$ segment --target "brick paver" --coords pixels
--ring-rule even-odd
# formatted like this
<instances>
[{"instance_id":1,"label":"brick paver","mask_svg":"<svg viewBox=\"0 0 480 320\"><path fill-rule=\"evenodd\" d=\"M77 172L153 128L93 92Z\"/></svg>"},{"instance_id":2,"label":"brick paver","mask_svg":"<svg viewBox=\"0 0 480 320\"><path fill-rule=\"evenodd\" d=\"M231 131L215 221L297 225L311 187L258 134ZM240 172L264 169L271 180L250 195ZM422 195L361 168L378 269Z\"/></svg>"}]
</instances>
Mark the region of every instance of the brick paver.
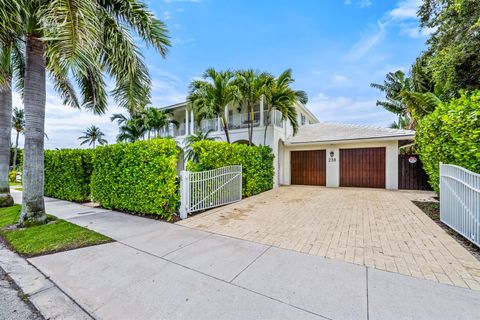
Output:
<instances>
[{"instance_id":1,"label":"brick paver","mask_svg":"<svg viewBox=\"0 0 480 320\"><path fill-rule=\"evenodd\" d=\"M375 189L347 188L332 188L301 186L289 186L275 189L243 200L237 203L203 213L176 223L190 227L279 247L335 259L457 286L480 290L480 262L410 201L429 198L432 193L424 192L394 191Z\"/></svg>"}]
</instances>

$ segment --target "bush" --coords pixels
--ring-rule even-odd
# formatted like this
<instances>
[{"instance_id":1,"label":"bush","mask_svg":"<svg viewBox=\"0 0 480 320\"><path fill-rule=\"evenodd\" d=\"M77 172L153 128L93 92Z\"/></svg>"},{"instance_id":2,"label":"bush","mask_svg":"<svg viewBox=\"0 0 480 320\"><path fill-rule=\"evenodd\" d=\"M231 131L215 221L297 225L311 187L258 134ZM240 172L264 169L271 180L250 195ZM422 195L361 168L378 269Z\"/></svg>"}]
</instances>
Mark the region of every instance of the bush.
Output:
<instances>
[{"instance_id":1,"label":"bush","mask_svg":"<svg viewBox=\"0 0 480 320\"><path fill-rule=\"evenodd\" d=\"M200 171L209 170L231 165L242 165L243 196L247 197L272 189L274 172L273 161L274 157L271 148L266 146L251 146L240 144L229 144L225 142L206 141L195 142L192 146L192 150L198 158L198 162L189 161L187 168L191 171Z\"/></svg>"},{"instance_id":2,"label":"bush","mask_svg":"<svg viewBox=\"0 0 480 320\"><path fill-rule=\"evenodd\" d=\"M439 174L439 163L454 164L475 172L480 173L480 91L476 91L472 93L462 93L460 97L449 102L440 104L433 113L420 120L417 128L416 139L416 143L418 147L418 152L423 163L423 167L429 176L429 180L434 190L438 192Z\"/></svg>"},{"instance_id":3,"label":"bush","mask_svg":"<svg viewBox=\"0 0 480 320\"><path fill-rule=\"evenodd\" d=\"M16 182L16 176L18 172L16 171L10 171L9 174L9 182Z\"/></svg>"},{"instance_id":4,"label":"bush","mask_svg":"<svg viewBox=\"0 0 480 320\"><path fill-rule=\"evenodd\" d=\"M61 150L45 150L45 195L70 201L84 202L90 200L90 178L92 174L92 158L93 150L73 149L65 149Z\"/></svg>"},{"instance_id":5,"label":"bush","mask_svg":"<svg viewBox=\"0 0 480 320\"><path fill-rule=\"evenodd\" d=\"M91 180L92 195L95 201L99 202L104 208L115 209L137 214L152 214L157 215L168 220L172 218L179 205L178 183L176 167L179 152L173 139L152 139L145 141L139 141L132 143L122 143L96 148L93 159L93 174Z\"/></svg>"}]
</instances>

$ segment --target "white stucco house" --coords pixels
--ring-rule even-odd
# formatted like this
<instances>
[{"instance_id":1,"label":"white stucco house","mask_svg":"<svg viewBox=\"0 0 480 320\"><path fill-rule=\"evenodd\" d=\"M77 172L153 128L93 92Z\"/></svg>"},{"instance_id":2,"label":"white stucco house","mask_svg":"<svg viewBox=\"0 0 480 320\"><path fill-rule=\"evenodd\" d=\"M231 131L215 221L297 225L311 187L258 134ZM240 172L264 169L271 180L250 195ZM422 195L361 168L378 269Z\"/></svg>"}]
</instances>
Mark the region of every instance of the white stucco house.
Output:
<instances>
[{"instance_id":1,"label":"white stucco house","mask_svg":"<svg viewBox=\"0 0 480 320\"><path fill-rule=\"evenodd\" d=\"M272 148L275 156L275 186L295 184L320 185L330 187L368 187L394 189L398 189L398 160L399 148L414 139L414 131L368 126L320 122L301 102L296 105L300 129L295 136L290 123L281 119L279 112L275 110L268 118L261 102L256 108L254 116L253 145L264 145L264 132L267 125L265 144ZM173 118L181 125L177 127L171 126L162 133L165 136L174 136L180 148L185 149L185 137L199 130L213 130L211 136L220 141L225 141L225 135L221 127L220 119L204 119L198 125L195 121L195 115L186 102L165 107L173 112ZM248 139L246 110L231 106L226 108L226 113L231 143L246 143Z\"/></svg>"}]
</instances>

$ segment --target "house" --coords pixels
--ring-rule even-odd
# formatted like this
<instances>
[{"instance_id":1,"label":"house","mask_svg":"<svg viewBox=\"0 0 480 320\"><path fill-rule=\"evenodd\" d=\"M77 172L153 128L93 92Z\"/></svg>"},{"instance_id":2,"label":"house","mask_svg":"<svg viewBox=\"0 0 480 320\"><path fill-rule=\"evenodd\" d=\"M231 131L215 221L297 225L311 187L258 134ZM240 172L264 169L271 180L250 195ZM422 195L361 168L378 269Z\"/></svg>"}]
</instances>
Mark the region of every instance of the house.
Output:
<instances>
[{"instance_id":1,"label":"house","mask_svg":"<svg viewBox=\"0 0 480 320\"><path fill-rule=\"evenodd\" d=\"M262 101L254 111L253 145L269 145L273 150L275 157L275 186L295 184L335 187L364 187L398 189L398 161L399 149L414 138L414 131L375 127L370 126L320 122L301 102L296 104L298 117L299 131L294 136L291 124L283 120L280 113L274 110L270 114L264 110ZM185 137L199 130L205 131L212 130L211 136L222 142L226 140L219 118L203 119L197 125L194 112L190 110L186 102L164 107L171 111L175 120L179 123L179 127L171 126L162 132L162 136L172 136L177 140L179 147L185 150ZM225 111L230 135L231 143L248 143L247 121L248 117L247 111L230 105ZM182 161L179 166L184 166Z\"/></svg>"}]
</instances>

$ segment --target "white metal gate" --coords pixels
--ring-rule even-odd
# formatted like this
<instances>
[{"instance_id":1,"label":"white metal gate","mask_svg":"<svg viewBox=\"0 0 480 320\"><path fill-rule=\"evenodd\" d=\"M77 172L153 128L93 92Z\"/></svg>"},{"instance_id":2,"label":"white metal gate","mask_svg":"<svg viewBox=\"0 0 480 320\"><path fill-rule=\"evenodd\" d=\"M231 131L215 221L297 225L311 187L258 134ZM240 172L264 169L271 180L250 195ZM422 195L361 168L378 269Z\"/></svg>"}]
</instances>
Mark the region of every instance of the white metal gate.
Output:
<instances>
[{"instance_id":1,"label":"white metal gate","mask_svg":"<svg viewBox=\"0 0 480 320\"><path fill-rule=\"evenodd\" d=\"M185 219L189 213L219 206L238 201L242 199L242 168L239 164L234 166L229 166L207 171L197 172L181 171L180 193L181 197L180 214L180 219Z\"/></svg>"},{"instance_id":2,"label":"white metal gate","mask_svg":"<svg viewBox=\"0 0 480 320\"><path fill-rule=\"evenodd\" d=\"M458 166L445 164L440 164L440 215L441 221L480 247L480 175Z\"/></svg>"}]
</instances>

